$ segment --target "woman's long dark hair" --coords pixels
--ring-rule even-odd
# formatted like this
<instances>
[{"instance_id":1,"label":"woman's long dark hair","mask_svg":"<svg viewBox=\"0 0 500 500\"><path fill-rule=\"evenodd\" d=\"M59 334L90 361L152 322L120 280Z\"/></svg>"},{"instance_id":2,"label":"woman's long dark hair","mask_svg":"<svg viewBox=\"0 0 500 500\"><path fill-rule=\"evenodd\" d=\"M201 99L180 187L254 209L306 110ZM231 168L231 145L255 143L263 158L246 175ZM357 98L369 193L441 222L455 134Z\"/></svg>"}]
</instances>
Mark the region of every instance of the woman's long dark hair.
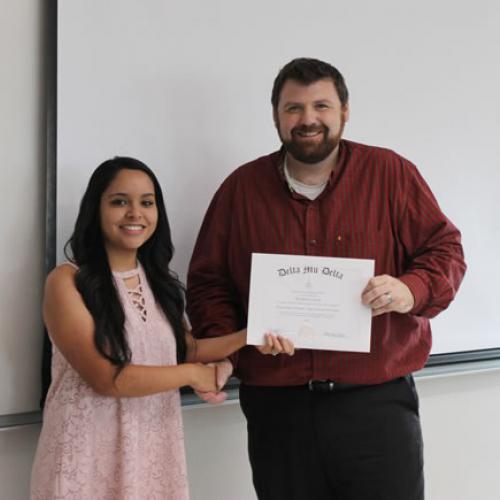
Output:
<instances>
[{"instance_id":1,"label":"woman's long dark hair","mask_svg":"<svg viewBox=\"0 0 500 500\"><path fill-rule=\"evenodd\" d=\"M143 163L133 158L125 157L116 157L101 164L92 175L81 202L73 233L63 249L66 257L80 268L75 276L75 284L94 320L95 326L95 345L99 352L111 362L121 368L130 362L131 354L124 330L125 315L116 290L104 245L100 220L100 204L103 193L119 172L124 169L139 170L147 174L153 183L158 214L157 226L153 234L138 250L138 258L142 265L156 301L160 306L173 329L177 346L177 362L184 362L186 353L186 345L183 321L184 303L184 288L175 274L170 271L169 266L174 251L171 239L171 233L160 185L153 172Z\"/></svg>"}]
</instances>

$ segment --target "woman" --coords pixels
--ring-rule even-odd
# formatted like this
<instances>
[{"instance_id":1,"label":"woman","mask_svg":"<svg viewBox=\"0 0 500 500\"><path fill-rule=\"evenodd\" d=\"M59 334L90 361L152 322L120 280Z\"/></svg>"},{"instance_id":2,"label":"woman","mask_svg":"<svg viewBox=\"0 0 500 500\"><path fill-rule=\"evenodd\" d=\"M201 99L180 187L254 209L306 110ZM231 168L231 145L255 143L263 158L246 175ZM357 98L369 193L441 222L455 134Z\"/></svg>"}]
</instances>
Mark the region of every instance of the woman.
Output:
<instances>
[{"instance_id":1,"label":"woman","mask_svg":"<svg viewBox=\"0 0 500 500\"><path fill-rule=\"evenodd\" d=\"M217 364L202 364L224 358L244 345L246 334L244 330L222 337L195 341L185 328L183 320L184 303L182 286L168 268L173 252L169 226L160 186L152 171L140 161L131 158L117 157L100 165L93 174L82 200L74 231L65 249L69 262L52 271L46 281L43 309L44 320L53 343L52 383L47 396L43 426L32 472L31 499L129 499L156 498L181 500L188 497L180 403L178 388L187 384L200 393L214 394L221 388L217 386ZM263 353L293 352L293 346L283 339L268 335L267 345L259 348Z\"/></svg>"}]
</instances>

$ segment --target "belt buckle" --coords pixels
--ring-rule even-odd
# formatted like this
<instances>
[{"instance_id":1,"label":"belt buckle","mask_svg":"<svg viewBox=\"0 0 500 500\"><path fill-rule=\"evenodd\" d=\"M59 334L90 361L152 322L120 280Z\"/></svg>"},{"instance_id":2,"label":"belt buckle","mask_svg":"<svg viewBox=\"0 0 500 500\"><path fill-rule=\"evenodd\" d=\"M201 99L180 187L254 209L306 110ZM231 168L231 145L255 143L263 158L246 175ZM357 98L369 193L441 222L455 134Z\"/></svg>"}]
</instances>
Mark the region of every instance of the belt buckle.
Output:
<instances>
[{"instance_id":1,"label":"belt buckle","mask_svg":"<svg viewBox=\"0 0 500 500\"><path fill-rule=\"evenodd\" d=\"M310 391L313 392L317 391L320 392L333 392L335 388L335 382L334 382L330 380L309 380L308 385Z\"/></svg>"}]
</instances>

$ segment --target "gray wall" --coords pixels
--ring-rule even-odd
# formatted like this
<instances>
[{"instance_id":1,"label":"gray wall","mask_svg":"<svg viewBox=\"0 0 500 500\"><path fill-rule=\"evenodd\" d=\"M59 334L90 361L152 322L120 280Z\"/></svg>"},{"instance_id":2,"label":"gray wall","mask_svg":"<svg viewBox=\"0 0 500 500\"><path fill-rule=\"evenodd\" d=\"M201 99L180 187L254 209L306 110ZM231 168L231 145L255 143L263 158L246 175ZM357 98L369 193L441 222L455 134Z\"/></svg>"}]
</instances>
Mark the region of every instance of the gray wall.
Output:
<instances>
[{"instance_id":1,"label":"gray wall","mask_svg":"<svg viewBox=\"0 0 500 500\"><path fill-rule=\"evenodd\" d=\"M43 58L41 9L39 3L27 0L12 2L2 0L1 6L0 51L1 56L0 101L1 173L0 191L4 213L2 225L0 252L1 299L0 304L0 415L32 410L38 399L39 388L35 382L39 376L40 366L37 354L41 345L41 326L39 308L42 289L43 265L44 205L44 137L45 131L43 127L44 89L42 68Z\"/></svg>"},{"instance_id":2,"label":"gray wall","mask_svg":"<svg viewBox=\"0 0 500 500\"><path fill-rule=\"evenodd\" d=\"M28 0L0 0L1 23L0 44L2 75L0 82L0 130L3 144L0 150L3 177L0 187L4 210L2 244L0 248L0 280L2 287L0 310L2 341L0 348L0 376L13 394L26 376L35 378L40 366L18 366L19 360L13 363L14 352L40 353L42 331L40 309L43 268L43 180L44 156L42 52L42 12L40 3ZM500 419L500 371L418 380L420 395L424 428L428 500L498 500L500 492L500 434L498 430ZM193 500L254 500L245 452L245 425L237 404L227 406L185 410L186 443L192 496ZM0 500L21 500L27 498L29 474L39 428L35 425L0 431ZM22 411L38 399L38 387L34 384L30 393L14 407L5 404L11 394L2 394L3 413Z\"/></svg>"}]
</instances>

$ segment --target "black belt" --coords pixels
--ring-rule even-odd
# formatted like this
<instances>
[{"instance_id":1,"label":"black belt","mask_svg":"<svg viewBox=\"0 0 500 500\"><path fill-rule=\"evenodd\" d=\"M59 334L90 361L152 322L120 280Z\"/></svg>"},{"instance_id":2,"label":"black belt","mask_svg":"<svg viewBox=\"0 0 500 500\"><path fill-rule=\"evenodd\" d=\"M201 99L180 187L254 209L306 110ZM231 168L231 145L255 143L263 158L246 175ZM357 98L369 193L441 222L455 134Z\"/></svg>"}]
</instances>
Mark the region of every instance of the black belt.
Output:
<instances>
[{"instance_id":1,"label":"black belt","mask_svg":"<svg viewBox=\"0 0 500 500\"><path fill-rule=\"evenodd\" d=\"M370 387L370 385L354 384L341 383L329 380L310 380L308 383L308 387L309 391L316 392L339 392L352 390Z\"/></svg>"}]
</instances>

